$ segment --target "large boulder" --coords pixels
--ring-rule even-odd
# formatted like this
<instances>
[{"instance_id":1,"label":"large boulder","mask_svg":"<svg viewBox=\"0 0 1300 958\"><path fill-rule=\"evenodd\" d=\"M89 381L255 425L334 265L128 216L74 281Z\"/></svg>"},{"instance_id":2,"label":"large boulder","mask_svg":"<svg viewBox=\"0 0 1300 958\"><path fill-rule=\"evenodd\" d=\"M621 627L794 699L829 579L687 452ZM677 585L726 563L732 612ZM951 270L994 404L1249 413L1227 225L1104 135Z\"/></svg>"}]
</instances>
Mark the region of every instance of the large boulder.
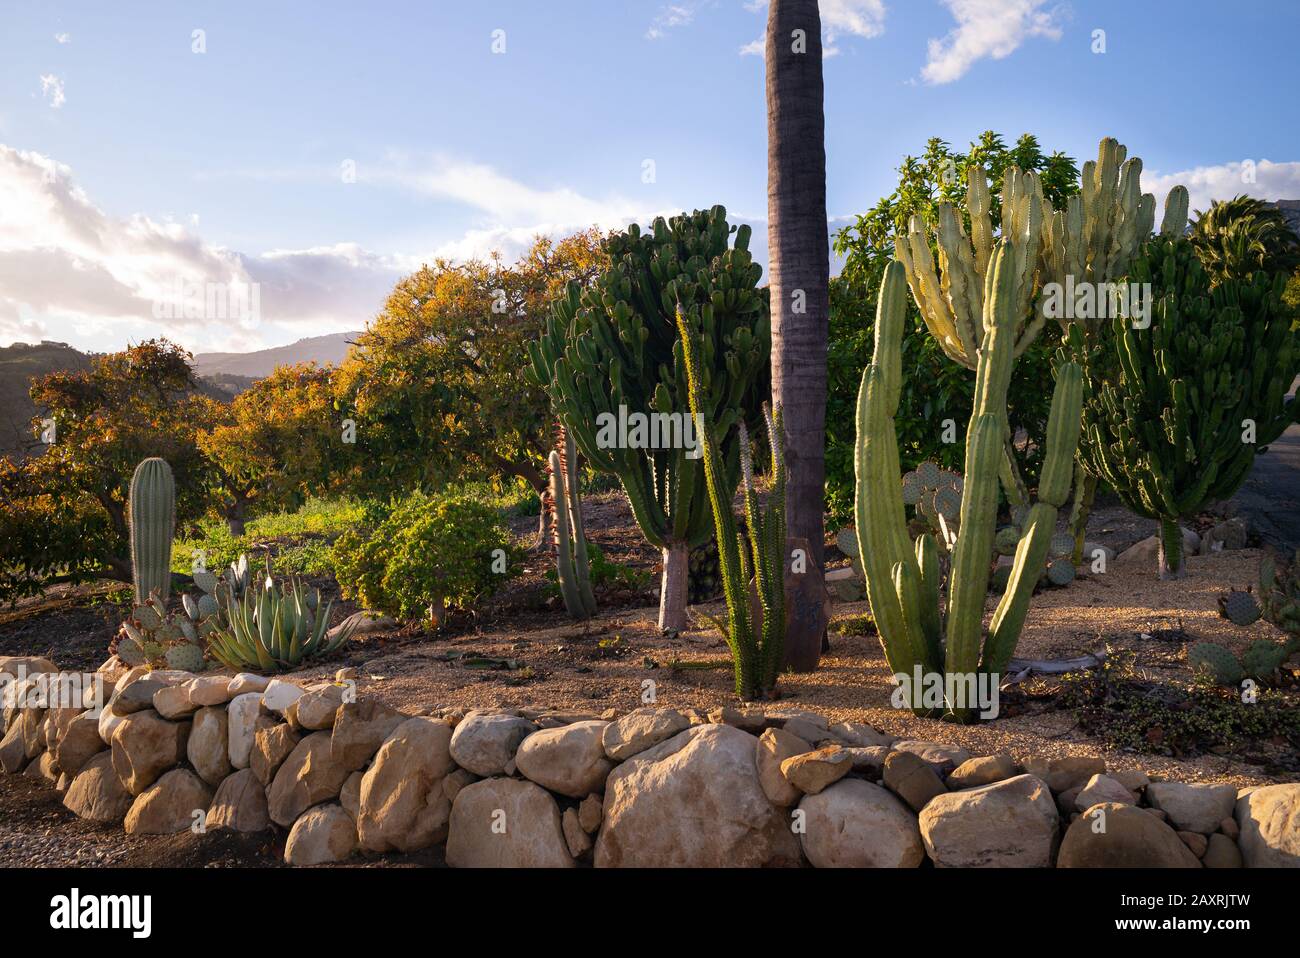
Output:
<instances>
[{"instance_id":1,"label":"large boulder","mask_svg":"<svg viewBox=\"0 0 1300 958\"><path fill-rule=\"evenodd\" d=\"M43 673L53 673L58 672L57 666L47 658L35 656L0 656L0 674L7 675L14 679L21 679L27 676Z\"/></svg>"},{"instance_id":2,"label":"large boulder","mask_svg":"<svg viewBox=\"0 0 1300 958\"><path fill-rule=\"evenodd\" d=\"M1105 868L1201 868L1199 860L1173 829L1147 810L1130 804L1102 803L1088 809L1069 826L1061 845L1056 865L1063 868L1096 867Z\"/></svg>"},{"instance_id":3,"label":"large boulder","mask_svg":"<svg viewBox=\"0 0 1300 958\"><path fill-rule=\"evenodd\" d=\"M0 766L6 774L16 774L24 769L28 761L27 751L25 745L23 724L19 721L14 721L0 741Z\"/></svg>"},{"instance_id":4,"label":"large boulder","mask_svg":"<svg viewBox=\"0 0 1300 958\"><path fill-rule=\"evenodd\" d=\"M429 717L414 717L399 725L384 742L361 781L359 800L360 814L356 824L361 846L370 851L412 851L443 841L452 805L442 787L443 779L455 768L450 754L451 728L447 722Z\"/></svg>"},{"instance_id":5,"label":"large boulder","mask_svg":"<svg viewBox=\"0 0 1300 958\"><path fill-rule=\"evenodd\" d=\"M591 793L603 790L605 781L613 766L603 749L603 735L608 723L599 720L577 722L562 727L538 731L524 739L516 752L515 761L520 773L551 791L574 798L580 799Z\"/></svg>"},{"instance_id":6,"label":"large boulder","mask_svg":"<svg viewBox=\"0 0 1300 958\"><path fill-rule=\"evenodd\" d=\"M339 709L343 703L343 687L334 683L309 689L296 703L296 715L298 724L304 729L313 730L332 729Z\"/></svg>"},{"instance_id":7,"label":"large boulder","mask_svg":"<svg viewBox=\"0 0 1300 958\"><path fill-rule=\"evenodd\" d=\"M234 770L229 760L227 708L218 706L201 707L195 714L186 749L189 762L201 778L210 786L216 787Z\"/></svg>"},{"instance_id":8,"label":"large boulder","mask_svg":"<svg viewBox=\"0 0 1300 958\"><path fill-rule=\"evenodd\" d=\"M339 862L349 858L358 848L357 826L341 805L327 804L310 809L296 820L287 839L284 856L287 863L297 866L306 866Z\"/></svg>"},{"instance_id":9,"label":"large boulder","mask_svg":"<svg viewBox=\"0 0 1300 958\"><path fill-rule=\"evenodd\" d=\"M951 789L963 789L979 787L1008 779L1016 775L1016 762L1007 754L996 754L971 758L960 764L948 777L947 784Z\"/></svg>"},{"instance_id":10,"label":"large boulder","mask_svg":"<svg viewBox=\"0 0 1300 958\"><path fill-rule=\"evenodd\" d=\"M540 786L528 781L503 778L490 778L461 788L452 806L446 849L446 862L453 867L535 867L554 868L573 867L574 863L564 836L561 816L554 798Z\"/></svg>"},{"instance_id":11,"label":"large boulder","mask_svg":"<svg viewBox=\"0 0 1300 958\"><path fill-rule=\"evenodd\" d=\"M521 742L527 737L538 730L538 726L528 720L507 714L471 711L457 724L451 740L450 753L458 765L482 777L501 775L513 760Z\"/></svg>"},{"instance_id":12,"label":"large boulder","mask_svg":"<svg viewBox=\"0 0 1300 958\"><path fill-rule=\"evenodd\" d=\"M360 770L369 762L381 745L394 730L410 717L375 699L368 698L357 702L343 704L336 712L334 721L331 747L335 761L351 771Z\"/></svg>"},{"instance_id":13,"label":"large boulder","mask_svg":"<svg viewBox=\"0 0 1300 958\"><path fill-rule=\"evenodd\" d=\"M730 725L697 725L623 763L610 774L606 783L603 823L596 846L595 862L598 867L734 867L799 864L801 857L798 843L782 810L771 804L760 785L755 761L756 737Z\"/></svg>"},{"instance_id":14,"label":"large boulder","mask_svg":"<svg viewBox=\"0 0 1300 958\"><path fill-rule=\"evenodd\" d=\"M332 759L329 732L317 732L303 738L278 770L268 792L268 811L273 822L287 828L309 807L338 797L343 784L351 772Z\"/></svg>"},{"instance_id":15,"label":"large boulder","mask_svg":"<svg viewBox=\"0 0 1300 958\"><path fill-rule=\"evenodd\" d=\"M63 805L81 818L101 822L114 822L121 821L133 804L133 796L124 788L113 767L111 752L102 751L90 758L72 780L64 796Z\"/></svg>"},{"instance_id":16,"label":"large boulder","mask_svg":"<svg viewBox=\"0 0 1300 958\"><path fill-rule=\"evenodd\" d=\"M798 807L805 814L800 839L804 853L813 865L820 868L839 867L917 867L924 860L924 853L916 816L886 789L860 779L842 779L816 794L805 795Z\"/></svg>"},{"instance_id":17,"label":"large boulder","mask_svg":"<svg viewBox=\"0 0 1300 958\"><path fill-rule=\"evenodd\" d=\"M206 676L198 676L184 684L191 703L197 707L213 707L227 704L234 696L231 690L231 677L224 675L210 675Z\"/></svg>"},{"instance_id":18,"label":"large boulder","mask_svg":"<svg viewBox=\"0 0 1300 958\"><path fill-rule=\"evenodd\" d=\"M124 786L133 795L139 796L166 771L178 765L186 755L186 745L192 723L168 721L151 709L130 713L115 729L111 745L113 766Z\"/></svg>"},{"instance_id":19,"label":"large boulder","mask_svg":"<svg viewBox=\"0 0 1300 958\"><path fill-rule=\"evenodd\" d=\"M920 812L934 797L946 793L946 788L932 764L913 752L903 751L893 751L887 755L883 764L882 775L884 784L914 810Z\"/></svg>"},{"instance_id":20,"label":"large boulder","mask_svg":"<svg viewBox=\"0 0 1300 958\"><path fill-rule=\"evenodd\" d=\"M1242 796L1235 802L1235 819L1240 829L1238 841L1244 862L1247 867L1300 867L1300 784L1290 783L1259 787Z\"/></svg>"},{"instance_id":21,"label":"large boulder","mask_svg":"<svg viewBox=\"0 0 1300 958\"><path fill-rule=\"evenodd\" d=\"M75 776L90 758L110 747L99 737L98 726L98 719L92 710L82 713L67 726L54 749L55 759L61 770L71 776Z\"/></svg>"},{"instance_id":22,"label":"large boulder","mask_svg":"<svg viewBox=\"0 0 1300 958\"><path fill-rule=\"evenodd\" d=\"M1207 835L1217 831L1222 820L1233 815L1237 792L1233 785L1193 784L1174 782L1156 782L1148 785L1145 791L1146 799L1151 806L1165 812L1170 822L1176 829L1196 832Z\"/></svg>"},{"instance_id":23,"label":"large boulder","mask_svg":"<svg viewBox=\"0 0 1300 958\"><path fill-rule=\"evenodd\" d=\"M262 692L247 692L234 696L227 709L228 717L228 737L229 759L235 769L249 768L251 750L257 728L257 720L260 713Z\"/></svg>"},{"instance_id":24,"label":"large boulder","mask_svg":"<svg viewBox=\"0 0 1300 958\"><path fill-rule=\"evenodd\" d=\"M1112 802L1120 804L1136 804L1136 796L1119 782L1108 775L1096 774L1091 777L1075 796L1074 809L1081 812L1099 803Z\"/></svg>"},{"instance_id":25,"label":"large boulder","mask_svg":"<svg viewBox=\"0 0 1300 958\"><path fill-rule=\"evenodd\" d=\"M760 785L770 802L780 807L790 807L798 803L802 793L796 786L790 783L782 773L782 764L786 759L811 751L810 743L781 728L770 728L763 731L756 741L756 767Z\"/></svg>"},{"instance_id":26,"label":"large boulder","mask_svg":"<svg viewBox=\"0 0 1300 958\"><path fill-rule=\"evenodd\" d=\"M301 739L288 723L277 723L271 726L257 730L254 737L254 744L250 754L249 768L263 785L270 785L279 768L297 746ZM333 742L331 738L331 755L334 755Z\"/></svg>"},{"instance_id":27,"label":"large boulder","mask_svg":"<svg viewBox=\"0 0 1300 958\"><path fill-rule=\"evenodd\" d=\"M606 756L616 761L623 761L683 731L690 726L690 720L676 710L664 708L644 707L635 710L608 724L604 729L602 741Z\"/></svg>"},{"instance_id":28,"label":"large boulder","mask_svg":"<svg viewBox=\"0 0 1300 958\"><path fill-rule=\"evenodd\" d=\"M976 788L942 794L931 799L920 813L919 824L926 851L938 867L1049 867L1058 839L1058 811L1046 784L1031 775L1020 775L1013 778Z\"/></svg>"},{"instance_id":29,"label":"large boulder","mask_svg":"<svg viewBox=\"0 0 1300 958\"><path fill-rule=\"evenodd\" d=\"M941 774L947 774L971 758L971 753L966 748L923 740L904 739L893 741L891 747L895 750L914 754L930 764Z\"/></svg>"},{"instance_id":30,"label":"large boulder","mask_svg":"<svg viewBox=\"0 0 1300 958\"><path fill-rule=\"evenodd\" d=\"M853 768L853 756L849 751L837 745L831 745L793 756L781 762L781 772L788 783L804 794L816 794L843 778Z\"/></svg>"},{"instance_id":31,"label":"large boulder","mask_svg":"<svg viewBox=\"0 0 1300 958\"><path fill-rule=\"evenodd\" d=\"M223 780L218 788L209 808L206 823L208 829L226 828L242 832L257 832L270 827L266 791L250 769L239 769Z\"/></svg>"},{"instance_id":32,"label":"large boulder","mask_svg":"<svg viewBox=\"0 0 1300 958\"><path fill-rule=\"evenodd\" d=\"M177 768L166 773L138 796L125 817L124 828L128 834L172 834L188 830L197 822L204 822L213 797L212 789L192 771Z\"/></svg>"},{"instance_id":33,"label":"large boulder","mask_svg":"<svg viewBox=\"0 0 1300 958\"><path fill-rule=\"evenodd\" d=\"M1107 767L1104 759L1096 756L1065 756L1057 758L1032 757L1023 763L1024 771L1044 782L1055 793L1060 793L1075 787L1083 788L1093 775L1106 773Z\"/></svg>"}]
</instances>

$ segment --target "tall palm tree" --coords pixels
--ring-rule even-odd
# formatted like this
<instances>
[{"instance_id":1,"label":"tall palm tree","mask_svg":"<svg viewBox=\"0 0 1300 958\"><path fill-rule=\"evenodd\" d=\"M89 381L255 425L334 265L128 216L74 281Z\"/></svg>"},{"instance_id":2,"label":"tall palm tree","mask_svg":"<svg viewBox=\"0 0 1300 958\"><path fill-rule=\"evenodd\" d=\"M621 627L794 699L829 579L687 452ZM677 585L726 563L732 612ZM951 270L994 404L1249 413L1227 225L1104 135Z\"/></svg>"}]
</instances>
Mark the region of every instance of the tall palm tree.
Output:
<instances>
[{"instance_id":1,"label":"tall palm tree","mask_svg":"<svg viewBox=\"0 0 1300 958\"><path fill-rule=\"evenodd\" d=\"M784 408L787 473L786 510L789 537L806 539L810 550L805 574L823 582L824 427L827 387L829 244L826 205L822 45L818 0L771 0L766 39L766 96L768 119L768 232L771 309L773 399ZM826 626L822 602L796 602L786 640L786 664L800 672L817 668ZM820 589L799 590L801 595L820 595Z\"/></svg>"}]
</instances>

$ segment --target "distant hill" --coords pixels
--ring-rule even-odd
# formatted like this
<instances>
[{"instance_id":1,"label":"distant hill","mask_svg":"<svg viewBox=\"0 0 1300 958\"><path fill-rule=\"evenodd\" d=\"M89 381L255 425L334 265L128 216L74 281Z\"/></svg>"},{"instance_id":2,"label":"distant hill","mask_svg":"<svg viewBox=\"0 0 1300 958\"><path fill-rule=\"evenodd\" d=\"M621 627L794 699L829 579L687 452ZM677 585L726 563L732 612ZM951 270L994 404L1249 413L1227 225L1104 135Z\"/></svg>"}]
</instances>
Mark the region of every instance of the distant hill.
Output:
<instances>
[{"instance_id":1,"label":"distant hill","mask_svg":"<svg viewBox=\"0 0 1300 958\"><path fill-rule=\"evenodd\" d=\"M1300 200L1280 200L1273 204L1281 211L1292 231L1300 235Z\"/></svg>"},{"instance_id":2,"label":"distant hill","mask_svg":"<svg viewBox=\"0 0 1300 958\"><path fill-rule=\"evenodd\" d=\"M195 371L199 376L210 378L225 376L260 378L267 376L278 366L313 361L322 364L340 364L350 348L349 343L361 334L355 331L305 338L288 345L244 353L201 353L194 356Z\"/></svg>"},{"instance_id":3,"label":"distant hill","mask_svg":"<svg viewBox=\"0 0 1300 958\"><path fill-rule=\"evenodd\" d=\"M30 379L58 371L76 371L90 368L90 357L67 344L49 341L34 345L16 343L7 347L0 347L0 455L21 458L24 450L30 449L35 438L30 423L37 413L29 398Z\"/></svg>"}]
</instances>

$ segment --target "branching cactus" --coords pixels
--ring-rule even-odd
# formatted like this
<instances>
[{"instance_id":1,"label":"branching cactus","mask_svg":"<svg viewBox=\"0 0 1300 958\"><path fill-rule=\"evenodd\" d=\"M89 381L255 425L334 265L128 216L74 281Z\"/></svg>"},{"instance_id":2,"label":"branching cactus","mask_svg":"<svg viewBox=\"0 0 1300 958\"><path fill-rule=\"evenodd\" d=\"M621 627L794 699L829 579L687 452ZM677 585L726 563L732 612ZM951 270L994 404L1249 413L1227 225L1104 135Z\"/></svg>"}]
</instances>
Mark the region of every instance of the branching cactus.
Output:
<instances>
[{"instance_id":1,"label":"branching cactus","mask_svg":"<svg viewBox=\"0 0 1300 958\"><path fill-rule=\"evenodd\" d=\"M172 472L166 461L160 458L147 458L137 466L130 484L128 505L133 582L136 606L143 606L156 595L165 606L170 590L172 544L175 522L175 484Z\"/></svg>"},{"instance_id":2,"label":"branching cactus","mask_svg":"<svg viewBox=\"0 0 1300 958\"><path fill-rule=\"evenodd\" d=\"M772 697L784 656L786 622L784 589L786 553L784 434L780 405L772 413L763 405L769 443L773 484L765 507L761 509L755 488L749 437L743 421L737 425L746 534L739 533L732 507L734 484L728 481L713 429L707 419L699 359L701 351L699 327L678 308L676 318L681 339L688 384L689 407L701 437L707 489L719 548L719 561L727 606L727 623L717 623L723 632L733 658L736 693L744 700ZM757 615L750 599L750 580L757 594Z\"/></svg>"},{"instance_id":3,"label":"branching cactus","mask_svg":"<svg viewBox=\"0 0 1300 958\"><path fill-rule=\"evenodd\" d=\"M1300 367L1300 343L1282 299L1286 276L1258 273L1248 280L1230 280L1213 287L1188 239L1161 237L1149 241L1132 265L1129 281L1151 284L1153 305L1149 322L1140 329L1123 316L1113 319L1112 336L1089 339L1078 326L1071 329L1066 347L1074 360L1083 364L1089 383L1081 456L1090 472L1106 480L1129 509L1160 522L1160 577L1173 579L1185 573L1180 517L1196 514L1206 503L1231 497L1248 474L1257 452L1275 440L1300 414L1300 404L1287 404L1285 396Z\"/></svg>"},{"instance_id":4,"label":"branching cactus","mask_svg":"<svg viewBox=\"0 0 1300 958\"><path fill-rule=\"evenodd\" d=\"M863 374L857 413L855 528L872 610L890 668L897 675L943 673L945 689L968 687L978 673L999 677L1014 652L1035 584L1041 576L1059 510L1068 495L1079 430L1082 380L1080 367L1070 362L1060 364L1049 417L1046 454L1037 496L1020 534L1008 583L985 636L982 623L995 543L999 478L1007 441L1006 394L1016 354L1021 316L1023 275L1013 240L1001 240L994 247L985 281L981 343L977 351L974 407L967 435L960 514L947 583L946 616L943 612L937 542L927 533L912 543L907 531L894 420L902 387L901 340L906 313L904 267L896 261L886 268L879 297L873 360ZM973 702L949 699L945 710L960 722L973 719ZM921 715L929 712L914 698L911 707Z\"/></svg>"},{"instance_id":5,"label":"branching cactus","mask_svg":"<svg viewBox=\"0 0 1300 958\"><path fill-rule=\"evenodd\" d=\"M596 470L618 475L642 534L663 553L659 626L678 631L686 626L689 550L709 539L711 521L698 443L690 428L685 369L674 313L678 303L692 315L701 338L698 359L701 412L711 427L720 457L720 476L734 492L738 473L738 424L757 422L759 401L755 387L769 362L770 332L766 297L756 288L761 272L748 251L749 226L730 227L721 207L653 222L649 233L634 225L609 237L604 246L610 265L587 289L573 285L555 302L543 336L530 346L531 376L550 396L553 406L588 463Z\"/></svg>"},{"instance_id":6,"label":"branching cactus","mask_svg":"<svg viewBox=\"0 0 1300 958\"><path fill-rule=\"evenodd\" d=\"M553 511L552 529L555 541L557 576L566 610L576 619L587 619L595 614L596 604L590 581L590 568L581 507L576 450L572 439L562 425L557 430L557 449L552 451L549 458L550 482L548 504Z\"/></svg>"}]
</instances>

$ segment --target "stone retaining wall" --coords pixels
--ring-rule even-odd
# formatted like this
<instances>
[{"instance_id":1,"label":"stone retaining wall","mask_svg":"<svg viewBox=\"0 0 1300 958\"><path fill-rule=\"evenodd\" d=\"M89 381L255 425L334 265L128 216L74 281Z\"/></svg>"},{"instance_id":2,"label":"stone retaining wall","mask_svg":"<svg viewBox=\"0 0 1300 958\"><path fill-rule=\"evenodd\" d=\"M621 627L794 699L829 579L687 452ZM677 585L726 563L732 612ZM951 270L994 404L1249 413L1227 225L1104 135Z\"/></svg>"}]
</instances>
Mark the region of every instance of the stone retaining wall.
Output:
<instances>
[{"instance_id":1,"label":"stone retaining wall","mask_svg":"<svg viewBox=\"0 0 1300 958\"><path fill-rule=\"evenodd\" d=\"M940 867L1300 867L1300 783L1253 788L1154 781L1139 771L1108 772L1102 758L1029 759L1020 765L1008 755L977 756L942 743L896 739L865 724L838 723L799 709L639 710L623 715L535 709L405 714L354 692L347 669L334 682L305 686L249 674L225 675L127 669L113 658L93 677L59 672L45 659L0 656L4 711L0 763L5 772L42 779L63 793L65 806L83 818L121 823L129 834L169 834L189 829L288 830L285 858L296 866L337 862L362 853L406 852L445 843L448 864L467 867L702 866L916 867L928 861ZM78 702L48 693L87 685Z\"/></svg>"}]
</instances>

